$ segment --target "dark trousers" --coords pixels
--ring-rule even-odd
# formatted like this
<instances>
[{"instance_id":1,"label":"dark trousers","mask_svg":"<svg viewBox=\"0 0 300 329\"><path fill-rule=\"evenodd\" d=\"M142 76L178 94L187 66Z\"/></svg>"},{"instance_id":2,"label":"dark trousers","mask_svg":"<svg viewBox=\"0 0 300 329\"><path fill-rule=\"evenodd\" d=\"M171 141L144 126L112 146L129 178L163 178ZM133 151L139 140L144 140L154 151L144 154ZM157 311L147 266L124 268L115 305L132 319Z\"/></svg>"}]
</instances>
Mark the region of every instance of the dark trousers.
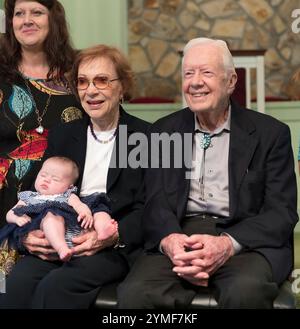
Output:
<instances>
[{"instance_id":1,"label":"dark trousers","mask_svg":"<svg viewBox=\"0 0 300 329\"><path fill-rule=\"evenodd\" d=\"M172 270L174 266L168 257L160 253L145 253L139 257L125 280L119 287L118 292L119 308L184 308L188 307L197 293L209 289L211 290L220 308L272 308L273 302L278 293L278 286L272 279L272 273L270 265L264 257L258 253L254 252L243 252L232 257L209 278L209 288L195 286L176 275ZM211 218L202 219L193 217L195 218L185 220L183 230L187 235L196 234L204 234L217 235L215 227L215 220Z\"/></svg>"},{"instance_id":2,"label":"dark trousers","mask_svg":"<svg viewBox=\"0 0 300 329\"><path fill-rule=\"evenodd\" d=\"M86 309L93 305L101 286L110 282L123 279L129 270L126 261L117 251L109 249L92 256L74 257L70 261L65 263L44 261L34 256L26 256L17 263L6 281L6 293L0 295L0 308L29 309L27 308L42 309Z\"/></svg>"}]
</instances>

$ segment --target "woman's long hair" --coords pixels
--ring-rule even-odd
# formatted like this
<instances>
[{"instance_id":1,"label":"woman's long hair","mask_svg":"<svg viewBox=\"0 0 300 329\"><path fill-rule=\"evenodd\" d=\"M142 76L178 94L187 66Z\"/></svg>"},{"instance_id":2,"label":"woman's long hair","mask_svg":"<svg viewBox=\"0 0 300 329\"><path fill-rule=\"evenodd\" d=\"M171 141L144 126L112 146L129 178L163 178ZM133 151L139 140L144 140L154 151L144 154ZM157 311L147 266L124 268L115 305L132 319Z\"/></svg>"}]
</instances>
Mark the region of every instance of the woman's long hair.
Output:
<instances>
[{"instance_id":1,"label":"woman's long hair","mask_svg":"<svg viewBox=\"0 0 300 329\"><path fill-rule=\"evenodd\" d=\"M53 77L61 77L71 69L75 56L75 52L71 45L63 6L56 0L35 0L49 9L49 32L44 44L44 49L49 67L48 78ZM12 83L16 81L18 74L18 66L22 58L21 47L14 34L12 21L14 14L14 9L16 0L5 0L4 6L6 17L6 33L0 37L0 77L7 82Z\"/></svg>"}]
</instances>

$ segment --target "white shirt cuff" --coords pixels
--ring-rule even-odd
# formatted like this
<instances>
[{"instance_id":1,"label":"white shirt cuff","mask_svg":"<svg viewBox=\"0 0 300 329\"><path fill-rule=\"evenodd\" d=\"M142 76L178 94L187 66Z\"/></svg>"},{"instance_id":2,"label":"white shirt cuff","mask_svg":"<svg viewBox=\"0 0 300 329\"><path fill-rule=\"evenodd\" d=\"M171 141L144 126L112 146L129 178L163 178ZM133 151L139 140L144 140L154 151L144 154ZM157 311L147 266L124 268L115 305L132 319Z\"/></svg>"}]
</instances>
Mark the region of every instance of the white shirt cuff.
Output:
<instances>
[{"instance_id":1,"label":"white shirt cuff","mask_svg":"<svg viewBox=\"0 0 300 329\"><path fill-rule=\"evenodd\" d=\"M223 232L222 231L221 236L223 235L223 236L225 235L229 237L230 238L233 245L234 251L234 255L238 254L243 248L241 244L234 239L231 235L225 232Z\"/></svg>"},{"instance_id":2,"label":"white shirt cuff","mask_svg":"<svg viewBox=\"0 0 300 329\"><path fill-rule=\"evenodd\" d=\"M160 253L164 254L163 247L162 249L161 243L161 241L158 248Z\"/></svg>"}]
</instances>

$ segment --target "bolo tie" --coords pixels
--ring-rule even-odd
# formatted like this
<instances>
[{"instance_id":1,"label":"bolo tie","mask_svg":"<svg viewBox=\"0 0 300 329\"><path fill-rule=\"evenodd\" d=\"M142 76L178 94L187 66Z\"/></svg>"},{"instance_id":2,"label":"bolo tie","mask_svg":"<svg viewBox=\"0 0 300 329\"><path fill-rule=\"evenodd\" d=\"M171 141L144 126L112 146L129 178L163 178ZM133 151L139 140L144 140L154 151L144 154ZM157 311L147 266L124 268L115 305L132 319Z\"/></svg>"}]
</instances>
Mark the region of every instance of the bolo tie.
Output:
<instances>
[{"instance_id":1,"label":"bolo tie","mask_svg":"<svg viewBox=\"0 0 300 329\"><path fill-rule=\"evenodd\" d=\"M204 183L205 169L205 158L206 150L211 144L211 138L210 134L206 133L201 133L200 144L200 148L203 149L203 154L201 166L200 183L200 198L203 202L205 200L204 195L204 189L205 181Z\"/></svg>"}]
</instances>

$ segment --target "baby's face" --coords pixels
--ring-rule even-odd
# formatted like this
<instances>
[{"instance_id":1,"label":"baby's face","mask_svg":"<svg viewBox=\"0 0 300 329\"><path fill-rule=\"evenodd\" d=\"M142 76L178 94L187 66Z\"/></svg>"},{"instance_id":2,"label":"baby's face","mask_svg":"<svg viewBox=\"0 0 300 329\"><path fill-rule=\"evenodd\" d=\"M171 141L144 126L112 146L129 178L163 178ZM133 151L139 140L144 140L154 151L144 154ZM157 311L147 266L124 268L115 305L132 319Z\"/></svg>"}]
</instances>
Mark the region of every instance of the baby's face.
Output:
<instances>
[{"instance_id":1,"label":"baby's face","mask_svg":"<svg viewBox=\"0 0 300 329\"><path fill-rule=\"evenodd\" d=\"M40 193L44 195L48 195L59 194L64 193L72 184L72 168L70 165L53 160L50 160L45 161L42 167L37 176L35 183L35 189Z\"/></svg>"}]
</instances>

